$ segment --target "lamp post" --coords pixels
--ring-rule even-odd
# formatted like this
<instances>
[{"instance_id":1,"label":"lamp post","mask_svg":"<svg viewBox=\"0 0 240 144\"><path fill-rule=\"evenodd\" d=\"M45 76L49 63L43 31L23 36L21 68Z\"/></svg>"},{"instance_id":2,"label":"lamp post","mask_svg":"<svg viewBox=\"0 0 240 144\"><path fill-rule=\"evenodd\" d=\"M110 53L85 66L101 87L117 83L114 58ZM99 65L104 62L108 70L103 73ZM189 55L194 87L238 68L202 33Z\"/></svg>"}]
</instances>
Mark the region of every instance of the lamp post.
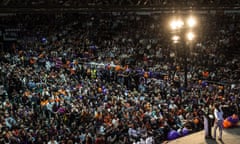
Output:
<instances>
[{"instance_id":1,"label":"lamp post","mask_svg":"<svg viewBox=\"0 0 240 144\"><path fill-rule=\"evenodd\" d=\"M173 19L170 23L171 31L173 35L172 38L173 43L176 44L180 44L183 49L184 53L184 87L187 88L188 84L187 74L188 72L187 64L188 66L187 59L188 53L190 50L190 48L189 48L192 44L192 43L195 39L195 35L193 31L196 26L197 22L193 16L190 16L186 19L180 17L176 17L174 18Z\"/></svg>"}]
</instances>

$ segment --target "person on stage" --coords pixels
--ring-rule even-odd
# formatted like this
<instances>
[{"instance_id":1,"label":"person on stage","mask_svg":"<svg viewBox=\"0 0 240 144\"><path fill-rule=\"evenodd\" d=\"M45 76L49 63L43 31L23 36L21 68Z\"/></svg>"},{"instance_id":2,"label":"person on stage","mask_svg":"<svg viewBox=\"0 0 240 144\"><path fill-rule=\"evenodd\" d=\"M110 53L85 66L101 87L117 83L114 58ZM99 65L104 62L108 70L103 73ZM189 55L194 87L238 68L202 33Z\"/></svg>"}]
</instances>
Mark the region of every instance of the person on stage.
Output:
<instances>
[{"instance_id":1,"label":"person on stage","mask_svg":"<svg viewBox=\"0 0 240 144\"><path fill-rule=\"evenodd\" d=\"M212 126L212 122L214 118L213 114L212 114L210 109L207 107L206 106L203 110L204 127L205 137L207 139L211 139L212 137L212 129L211 131Z\"/></svg>"},{"instance_id":2,"label":"person on stage","mask_svg":"<svg viewBox=\"0 0 240 144\"><path fill-rule=\"evenodd\" d=\"M218 140L222 140L222 136L223 124L223 120L224 120L223 116L223 112L221 108L220 104L216 103L215 105L214 112L215 119L214 128L214 133L213 138L216 139L216 134L217 128L219 129L219 133Z\"/></svg>"}]
</instances>

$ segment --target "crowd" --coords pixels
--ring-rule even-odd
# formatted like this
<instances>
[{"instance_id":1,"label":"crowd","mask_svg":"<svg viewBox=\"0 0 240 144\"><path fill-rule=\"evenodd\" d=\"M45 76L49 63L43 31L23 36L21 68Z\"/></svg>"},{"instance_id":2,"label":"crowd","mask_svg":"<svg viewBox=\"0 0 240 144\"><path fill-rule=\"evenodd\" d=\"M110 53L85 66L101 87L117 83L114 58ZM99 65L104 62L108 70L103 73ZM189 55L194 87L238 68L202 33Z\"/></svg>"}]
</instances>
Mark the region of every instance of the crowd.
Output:
<instances>
[{"instance_id":1,"label":"crowd","mask_svg":"<svg viewBox=\"0 0 240 144\"><path fill-rule=\"evenodd\" d=\"M240 96L239 83L239 58L225 51L231 47L237 47L237 40L234 36L240 27L236 17L226 16L219 21L210 16L201 16L201 25L208 34L201 35L201 39L192 46L187 56L182 54L187 52L177 51L171 42L169 33L164 26L164 16L160 15L110 14L97 15L93 14L82 14L44 15L20 15L4 17L0 21L7 26L20 28L19 37L16 42L12 42L10 48L1 50L1 83L3 87L0 103L0 142L5 143L35 144L42 143L50 144L65 143L69 144L76 143L88 144L115 143L160 143L167 140L168 132L173 129L178 131L180 135L183 128L188 129L189 132L195 132L203 129L203 113L208 109L211 114L214 102L221 102L225 109L225 117L238 112ZM185 82L185 70L187 70L187 86Z\"/></svg>"}]
</instances>

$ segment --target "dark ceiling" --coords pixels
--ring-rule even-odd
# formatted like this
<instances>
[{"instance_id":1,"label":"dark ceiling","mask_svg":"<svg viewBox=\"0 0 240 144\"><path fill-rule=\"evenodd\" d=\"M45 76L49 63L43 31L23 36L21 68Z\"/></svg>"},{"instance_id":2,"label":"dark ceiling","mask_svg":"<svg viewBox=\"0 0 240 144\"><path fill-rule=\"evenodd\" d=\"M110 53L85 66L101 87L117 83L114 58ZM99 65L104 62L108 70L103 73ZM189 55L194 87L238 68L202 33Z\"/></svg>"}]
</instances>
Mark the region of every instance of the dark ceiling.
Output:
<instances>
[{"instance_id":1,"label":"dark ceiling","mask_svg":"<svg viewBox=\"0 0 240 144\"><path fill-rule=\"evenodd\" d=\"M210 10L214 9L221 10L232 9L240 11L240 0L1 0L0 5L0 13L12 12L16 13L21 12L75 12L98 11L157 11L178 10L194 10L199 9Z\"/></svg>"},{"instance_id":2,"label":"dark ceiling","mask_svg":"<svg viewBox=\"0 0 240 144\"><path fill-rule=\"evenodd\" d=\"M188 7L192 6L197 7L206 7L210 6L212 7L235 6L239 6L240 2L239 0L2 0L2 2L0 2L0 7L5 8L42 8L61 7L59 8L68 7L98 7L112 7L110 6L119 7L126 7L130 6L135 7L149 6L170 7L183 7L181 6Z\"/></svg>"}]
</instances>

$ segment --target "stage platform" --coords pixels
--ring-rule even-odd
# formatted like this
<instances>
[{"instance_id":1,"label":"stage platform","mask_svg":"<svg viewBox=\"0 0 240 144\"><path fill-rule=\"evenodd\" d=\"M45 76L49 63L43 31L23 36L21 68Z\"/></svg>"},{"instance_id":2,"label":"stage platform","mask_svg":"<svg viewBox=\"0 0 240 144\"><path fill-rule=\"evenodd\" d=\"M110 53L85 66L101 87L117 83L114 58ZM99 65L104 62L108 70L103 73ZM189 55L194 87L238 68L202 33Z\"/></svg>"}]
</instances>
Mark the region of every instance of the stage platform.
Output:
<instances>
[{"instance_id":1,"label":"stage platform","mask_svg":"<svg viewBox=\"0 0 240 144\"><path fill-rule=\"evenodd\" d=\"M223 131L223 136L222 141L216 140L216 141L212 139L205 139L204 136L204 131L202 131L188 135L184 137L179 138L175 140L166 142L168 144L240 144L240 125L237 126L237 127L225 129ZM217 133L218 135L218 130Z\"/></svg>"}]
</instances>

